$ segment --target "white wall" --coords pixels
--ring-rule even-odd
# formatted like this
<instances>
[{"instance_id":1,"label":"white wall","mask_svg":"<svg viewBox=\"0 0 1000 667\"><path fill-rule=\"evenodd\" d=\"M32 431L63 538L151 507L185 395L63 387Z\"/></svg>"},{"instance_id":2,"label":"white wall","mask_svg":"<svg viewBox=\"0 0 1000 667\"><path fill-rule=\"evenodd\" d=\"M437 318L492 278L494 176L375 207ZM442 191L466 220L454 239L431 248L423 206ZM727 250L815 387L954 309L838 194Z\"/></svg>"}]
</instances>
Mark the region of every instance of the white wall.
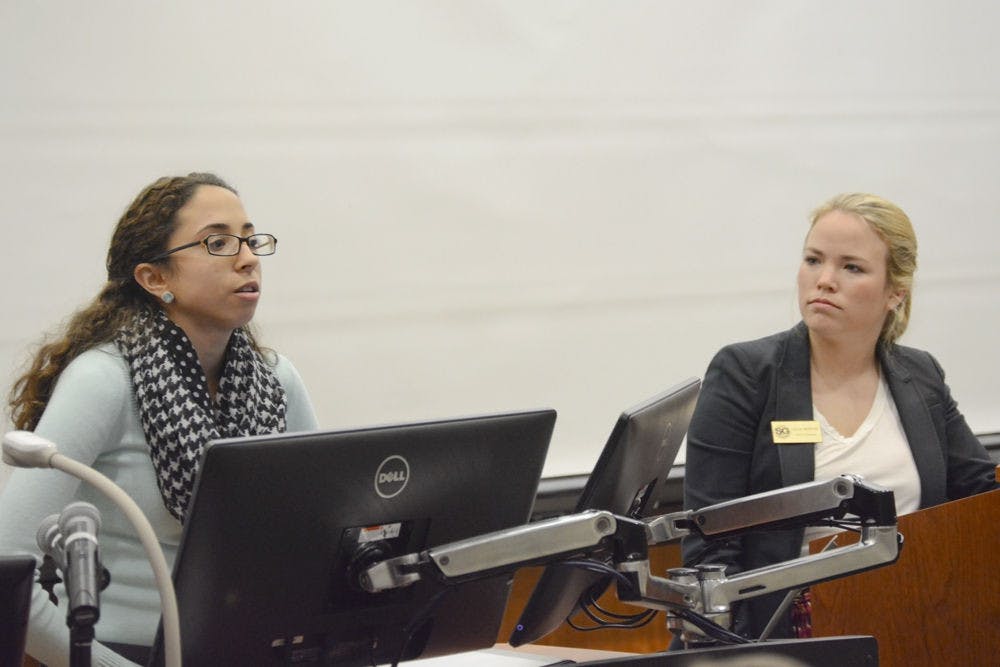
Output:
<instances>
[{"instance_id":1,"label":"white wall","mask_svg":"<svg viewBox=\"0 0 1000 667\"><path fill-rule=\"evenodd\" d=\"M322 425L335 427L543 406L560 411L546 475L586 472L592 466L618 411L690 375L700 375L718 346L782 329L797 321L793 280L809 210L834 192L866 189L895 200L912 215L921 243L914 318L904 342L932 350L947 370L954 393L975 431L1000 431L1000 387L995 340L1000 328L1000 258L996 192L1000 168L1000 45L995 35L1000 9L987 2L533 2L286 2L82 3L63 1L0 4L0 212L5 238L0 265L0 371L5 391L34 340L98 291L110 229L137 190L161 174L213 169L236 185L257 228L280 237L279 254L265 261L265 295L257 316L265 342L292 357L310 386Z\"/></svg>"}]
</instances>

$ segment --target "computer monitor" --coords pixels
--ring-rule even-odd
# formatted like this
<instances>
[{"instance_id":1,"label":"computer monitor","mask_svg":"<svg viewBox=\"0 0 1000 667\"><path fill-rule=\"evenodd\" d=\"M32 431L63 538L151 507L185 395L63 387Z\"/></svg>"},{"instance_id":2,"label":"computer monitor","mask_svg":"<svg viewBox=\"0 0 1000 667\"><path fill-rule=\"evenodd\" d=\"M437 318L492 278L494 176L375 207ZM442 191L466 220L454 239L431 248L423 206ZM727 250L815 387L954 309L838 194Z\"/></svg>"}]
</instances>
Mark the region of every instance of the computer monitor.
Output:
<instances>
[{"instance_id":1,"label":"computer monitor","mask_svg":"<svg viewBox=\"0 0 1000 667\"><path fill-rule=\"evenodd\" d=\"M296 664L372 665L479 649L495 645L512 578L509 574L446 588L426 579L406 588L375 594L363 591L357 583L359 572L377 561L528 522L556 416L550 409L340 431L297 433L218 440L206 449L172 572L179 606L183 664L285 665ZM158 636L151 664L162 664L162 640Z\"/></svg>"},{"instance_id":2,"label":"computer monitor","mask_svg":"<svg viewBox=\"0 0 1000 667\"><path fill-rule=\"evenodd\" d=\"M35 558L30 556L0 556L0 665L21 665L24 655L30 606L36 563Z\"/></svg>"},{"instance_id":3,"label":"computer monitor","mask_svg":"<svg viewBox=\"0 0 1000 667\"><path fill-rule=\"evenodd\" d=\"M691 378L623 412L614 427L578 501L576 510L599 509L634 518L643 517L657 505L671 467L686 434L701 385L700 379ZM550 565L543 572L509 639L510 644L517 646L535 641L553 631L578 611L587 598L605 589L610 581L610 576L585 570Z\"/></svg>"}]
</instances>

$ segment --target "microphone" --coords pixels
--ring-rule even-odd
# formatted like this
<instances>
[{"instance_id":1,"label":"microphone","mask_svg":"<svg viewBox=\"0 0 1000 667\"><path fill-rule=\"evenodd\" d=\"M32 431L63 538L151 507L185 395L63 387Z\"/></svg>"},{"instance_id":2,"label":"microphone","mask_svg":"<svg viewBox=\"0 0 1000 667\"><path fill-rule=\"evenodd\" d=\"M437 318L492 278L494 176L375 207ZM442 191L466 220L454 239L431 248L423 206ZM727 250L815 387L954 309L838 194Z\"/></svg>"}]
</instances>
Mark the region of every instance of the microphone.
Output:
<instances>
[{"instance_id":1,"label":"microphone","mask_svg":"<svg viewBox=\"0 0 1000 667\"><path fill-rule=\"evenodd\" d=\"M111 480L101 473L81 463L59 453L54 443L29 431L18 430L5 433L2 437L2 461L9 465L25 468L53 468L89 483L115 504L129 520L135 529L151 565L160 595L165 652L165 662L168 667L181 667L181 646L178 608L170 570L153 528L135 501ZM95 560L97 552L96 529L92 544ZM94 612L96 621L99 614L95 604ZM68 540L63 540L64 547L69 548ZM69 616L66 621L72 626L72 620ZM99 526L99 517L95 523ZM91 575L92 581L97 576Z\"/></svg>"},{"instance_id":2,"label":"microphone","mask_svg":"<svg viewBox=\"0 0 1000 667\"><path fill-rule=\"evenodd\" d=\"M58 454L54 443L34 434L33 432L20 430L7 432L2 439L2 461L11 466L27 468L37 467L42 468L52 467L52 457Z\"/></svg>"},{"instance_id":3,"label":"microphone","mask_svg":"<svg viewBox=\"0 0 1000 667\"><path fill-rule=\"evenodd\" d=\"M51 514L43 519L36 533L36 543L44 555L50 557L55 563L60 570L65 570L65 560L61 534L59 526L60 514Z\"/></svg>"},{"instance_id":4,"label":"microphone","mask_svg":"<svg viewBox=\"0 0 1000 667\"><path fill-rule=\"evenodd\" d=\"M68 598L67 624L71 626L91 626L99 620L100 568L97 536L101 525L100 515L96 507L89 503L78 501L66 506L59 517L58 528L62 535L65 558L64 574Z\"/></svg>"}]
</instances>

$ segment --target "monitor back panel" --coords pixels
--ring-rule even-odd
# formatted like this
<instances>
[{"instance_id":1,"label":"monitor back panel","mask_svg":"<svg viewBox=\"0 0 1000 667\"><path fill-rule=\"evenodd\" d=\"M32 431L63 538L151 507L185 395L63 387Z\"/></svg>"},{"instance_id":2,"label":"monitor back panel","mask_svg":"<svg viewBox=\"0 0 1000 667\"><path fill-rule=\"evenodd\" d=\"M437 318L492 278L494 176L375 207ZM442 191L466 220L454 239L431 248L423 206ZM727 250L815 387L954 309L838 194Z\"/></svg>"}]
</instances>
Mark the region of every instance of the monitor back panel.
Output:
<instances>
[{"instance_id":1,"label":"monitor back panel","mask_svg":"<svg viewBox=\"0 0 1000 667\"><path fill-rule=\"evenodd\" d=\"M355 586L356 564L398 555L527 522L555 420L554 411L539 411L329 433L310 433L218 441L206 453L174 570L186 664L371 664L373 658L392 659L400 649L401 633L438 590L427 582L374 596ZM410 648L424 657L491 646L495 641L510 585L510 576L458 585L437 599L428 622L411 629Z\"/></svg>"},{"instance_id":2,"label":"monitor back panel","mask_svg":"<svg viewBox=\"0 0 1000 667\"><path fill-rule=\"evenodd\" d=\"M23 659L36 562L32 556L0 556L0 665L20 665Z\"/></svg>"}]
</instances>

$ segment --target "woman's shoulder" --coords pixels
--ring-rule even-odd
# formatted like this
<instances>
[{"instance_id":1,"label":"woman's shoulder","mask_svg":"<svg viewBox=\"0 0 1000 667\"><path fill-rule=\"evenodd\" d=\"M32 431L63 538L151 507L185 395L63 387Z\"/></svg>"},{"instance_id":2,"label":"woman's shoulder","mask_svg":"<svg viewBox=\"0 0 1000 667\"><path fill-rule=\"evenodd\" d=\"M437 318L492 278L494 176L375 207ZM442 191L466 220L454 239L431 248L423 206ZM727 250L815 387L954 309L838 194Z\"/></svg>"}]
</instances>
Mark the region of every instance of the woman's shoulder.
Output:
<instances>
[{"instance_id":1,"label":"woman's shoulder","mask_svg":"<svg viewBox=\"0 0 1000 667\"><path fill-rule=\"evenodd\" d=\"M289 359L275 352L271 352L268 361L272 366L273 371L285 392L288 399L288 410L287 414L289 431L301 431L312 430L318 427L314 409L309 394L301 377L295 367Z\"/></svg>"},{"instance_id":2,"label":"woman's shoulder","mask_svg":"<svg viewBox=\"0 0 1000 667\"><path fill-rule=\"evenodd\" d=\"M293 384L301 384L302 380L295 366L286 356L274 351L269 351L265 358L272 371L286 390Z\"/></svg>"},{"instance_id":3,"label":"woman's shoulder","mask_svg":"<svg viewBox=\"0 0 1000 667\"><path fill-rule=\"evenodd\" d=\"M893 343L885 350L884 357L891 371L899 372L922 379L928 378L936 381L944 377L944 372L937 360L931 353L925 350Z\"/></svg>"},{"instance_id":4,"label":"woman's shoulder","mask_svg":"<svg viewBox=\"0 0 1000 667\"><path fill-rule=\"evenodd\" d=\"M294 402L304 401L309 402L307 389L301 376L294 365L287 357L271 350L266 358L272 371L277 378L289 399Z\"/></svg>"},{"instance_id":5,"label":"woman's shoulder","mask_svg":"<svg viewBox=\"0 0 1000 667\"><path fill-rule=\"evenodd\" d=\"M106 382L121 383L128 387L129 379L129 370L127 362L116 345L112 343L105 343L89 349L75 357L66 367L60 376L60 382L71 379L86 379L91 381L98 380Z\"/></svg>"},{"instance_id":6,"label":"woman's shoulder","mask_svg":"<svg viewBox=\"0 0 1000 667\"><path fill-rule=\"evenodd\" d=\"M132 389L128 365L114 344L98 345L78 355L64 368L57 381L36 429L57 441L64 441L83 429L93 436L94 444L103 446L105 442L97 442L120 426L123 415L128 414L132 404ZM103 428L107 432L96 433Z\"/></svg>"},{"instance_id":7,"label":"woman's shoulder","mask_svg":"<svg viewBox=\"0 0 1000 667\"><path fill-rule=\"evenodd\" d=\"M933 357L929 351L914 347L894 343L888 347L889 354L895 358L904 360L913 363L930 363Z\"/></svg>"}]
</instances>

